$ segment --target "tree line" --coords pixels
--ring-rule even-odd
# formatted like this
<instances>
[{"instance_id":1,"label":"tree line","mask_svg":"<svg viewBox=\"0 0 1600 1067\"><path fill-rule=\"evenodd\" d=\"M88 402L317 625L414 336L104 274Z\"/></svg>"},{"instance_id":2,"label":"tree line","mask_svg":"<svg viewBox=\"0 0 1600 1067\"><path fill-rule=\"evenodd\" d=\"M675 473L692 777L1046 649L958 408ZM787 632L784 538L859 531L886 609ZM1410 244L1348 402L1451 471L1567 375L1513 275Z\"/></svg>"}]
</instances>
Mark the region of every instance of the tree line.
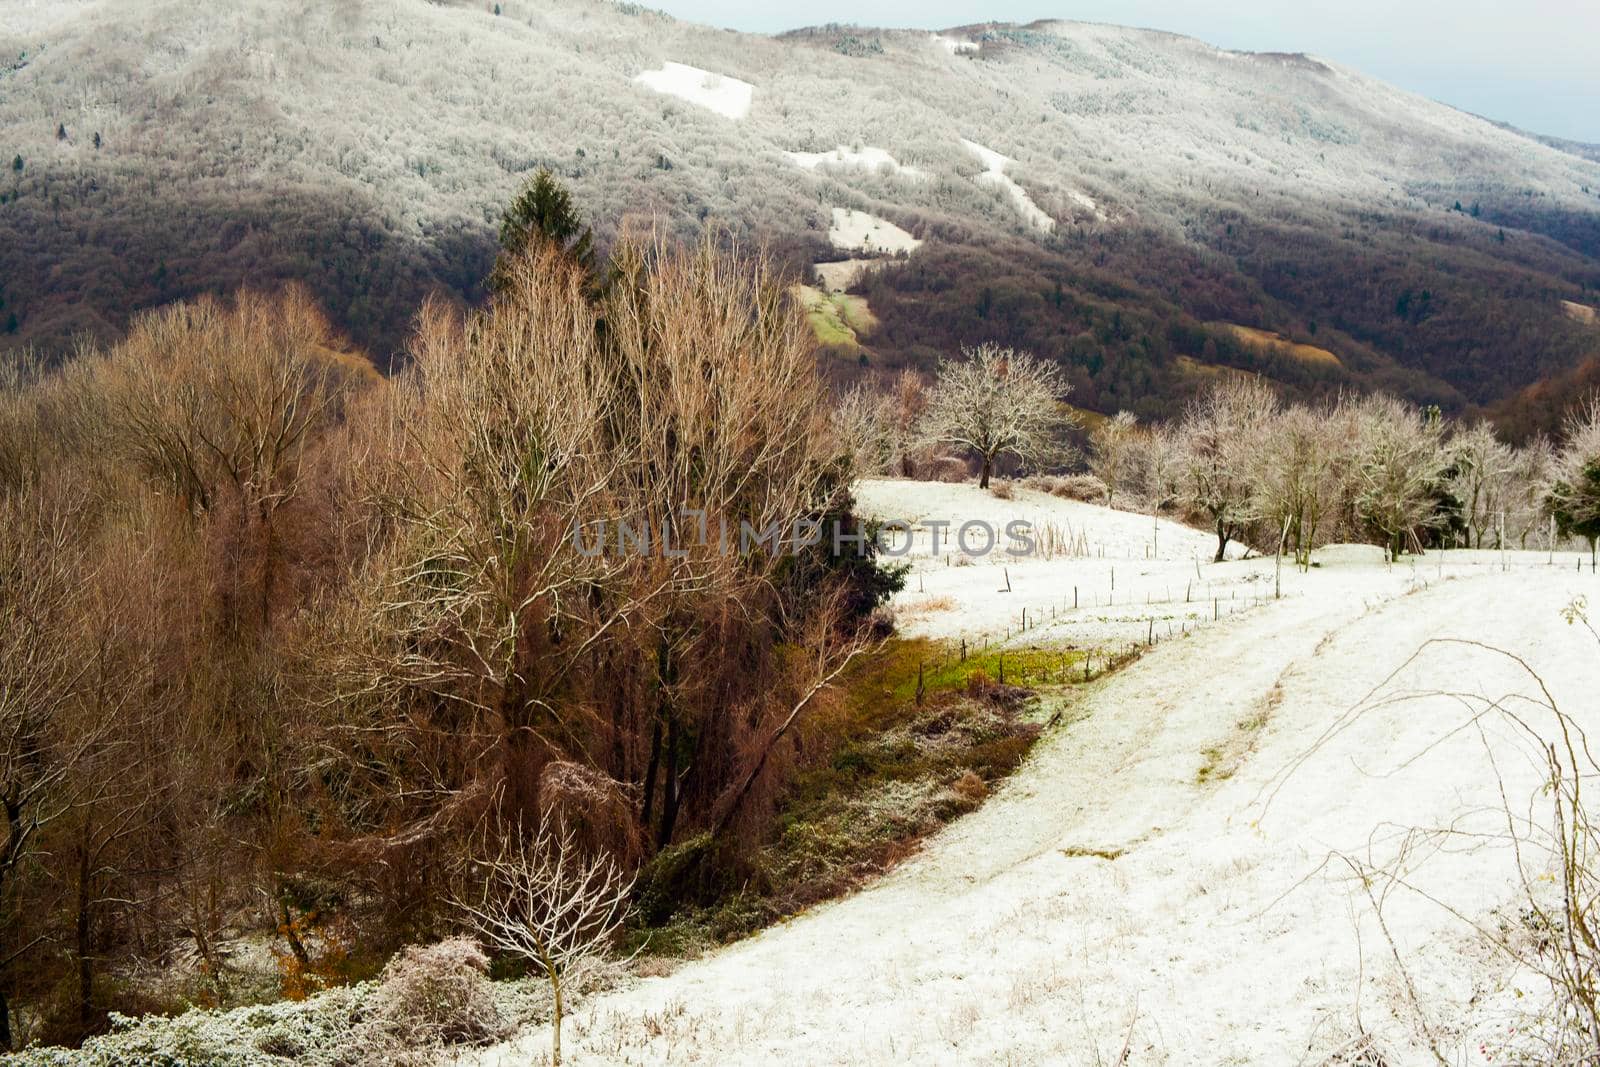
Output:
<instances>
[{"instance_id":1,"label":"tree line","mask_svg":"<svg viewBox=\"0 0 1600 1067\"><path fill-rule=\"evenodd\" d=\"M834 418L863 470L929 477L960 476L968 456L979 464L979 486L987 488L998 461L1009 457L1015 471L1051 472L1079 467L1066 434L1075 430L1088 446L1079 459L1089 478L1075 490L1106 504L1172 512L1217 534L1216 562L1225 559L1229 543L1240 541L1259 551L1290 554L1302 567L1310 567L1312 550L1329 543L1358 541L1383 546L1391 558L1432 547L1529 548L1576 536L1594 548L1600 536L1600 396L1592 399L1567 420L1559 445L1540 435L1514 447L1486 421L1459 421L1382 393L1336 396L1321 402L1287 402L1262 378L1240 374L1226 376L1198 395L1172 421L1144 423L1127 410L1083 428L1081 418L1063 406L1073 390L1057 369L1023 353L986 344L942 365L932 382L906 370L887 390L859 384L843 396Z\"/></svg>"}]
</instances>

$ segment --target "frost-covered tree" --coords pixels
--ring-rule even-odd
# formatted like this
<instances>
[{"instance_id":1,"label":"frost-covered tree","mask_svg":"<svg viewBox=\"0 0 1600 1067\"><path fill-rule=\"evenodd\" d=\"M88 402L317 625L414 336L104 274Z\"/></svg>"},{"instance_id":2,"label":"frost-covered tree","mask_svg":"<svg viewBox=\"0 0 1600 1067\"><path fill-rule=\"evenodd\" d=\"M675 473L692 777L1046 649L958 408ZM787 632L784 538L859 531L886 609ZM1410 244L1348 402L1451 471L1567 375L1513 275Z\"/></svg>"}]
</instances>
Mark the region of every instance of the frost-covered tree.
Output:
<instances>
[{"instance_id":1,"label":"frost-covered tree","mask_svg":"<svg viewBox=\"0 0 1600 1067\"><path fill-rule=\"evenodd\" d=\"M1395 398L1378 394L1362 400L1358 416L1360 440L1355 468L1357 483L1355 500L1357 515L1380 536L1393 559L1408 547L1422 552L1421 531L1440 522L1437 501L1447 465L1442 426L1436 412L1423 412Z\"/></svg>"},{"instance_id":2,"label":"frost-covered tree","mask_svg":"<svg viewBox=\"0 0 1600 1067\"><path fill-rule=\"evenodd\" d=\"M850 456L853 469L858 475L877 475L887 472L897 455L893 398L861 383L844 394L833 411L832 424L842 449Z\"/></svg>"},{"instance_id":3,"label":"frost-covered tree","mask_svg":"<svg viewBox=\"0 0 1600 1067\"><path fill-rule=\"evenodd\" d=\"M1526 548L1529 535L1545 528L1550 515L1548 506L1551 487L1554 481L1557 457L1555 450L1548 438L1539 434L1515 450L1504 496L1507 538L1514 538L1520 547Z\"/></svg>"},{"instance_id":4,"label":"frost-covered tree","mask_svg":"<svg viewBox=\"0 0 1600 1067\"><path fill-rule=\"evenodd\" d=\"M1356 442L1355 421L1348 407L1317 409L1295 404L1274 417L1259 449L1256 479L1260 514L1271 522L1280 539L1280 547L1291 547L1295 562L1303 568L1309 567L1311 554L1345 501L1350 463Z\"/></svg>"},{"instance_id":5,"label":"frost-covered tree","mask_svg":"<svg viewBox=\"0 0 1600 1067\"><path fill-rule=\"evenodd\" d=\"M537 832L526 836L519 825L505 834L499 846L478 853L465 876L469 887L456 896L455 905L483 941L493 949L525 961L549 981L553 995L552 1030L552 1064L561 1064L561 1030L564 1006L562 980L574 962L599 954L630 912L629 895L633 882L609 855L584 855L570 829L556 829L558 818L547 812Z\"/></svg>"},{"instance_id":6,"label":"frost-covered tree","mask_svg":"<svg viewBox=\"0 0 1600 1067\"><path fill-rule=\"evenodd\" d=\"M1454 434L1449 443L1449 458L1452 470L1451 485L1452 495L1460 502L1463 520L1472 536L1473 547L1482 548L1485 532L1501 521L1509 479L1515 468L1515 457L1511 449L1497 438L1492 426L1481 421Z\"/></svg>"},{"instance_id":7,"label":"frost-covered tree","mask_svg":"<svg viewBox=\"0 0 1600 1067\"><path fill-rule=\"evenodd\" d=\"M1180 436L1173 426L1156 426L1136 441L1135 454L1139 489L1152 511L1157 514L1182 498L1184 487L1184 459Z\"/></svg>"},{"instance_id":8,"label":"frost-covered tree","mask_svg":"<svg viewBox=\"0 0 1600 1067\"><path fill-rule=\"evenodd\" d=\"M1222 382L1190 406L1179 429L1183 449L1186 499L1192 507L1208 516L1219 539L1214 561L1222 562L1229 541L1239 536L1246 524L1257 516L1258 495L1254 478L1257 452L1278 403L1271 389L1255 378L1234 378Z\"/></svg>"},{"instance_id":9,"label":"frost-covered tree","mask_svg":"<svg viewBox=\"0 0 1600 1067\"><path fill-rule=\"evenodd\" d=\"M1038 360L1030 354L986 343L975 348L964 348L962 359L941 361L924 421L924 435L928 440L966 447L978 455L981 465L980 488L988 488L996 459L1009 454L1027 463L1045 461L1060 444L1060 435L1073 421L1060 405L1071 390L1057 366Z\"/></svg>"},{"instance_id":10,"label":"frost-covered tree","mask_svg":"<svg viewBox=\"0 0 1600 1067\"><path fill-rule=\"evenodd\" d=\"M1130 487L1136 473L1136 448L1140 431L1135 416L1128 411L1122 411L1096 425L1090 434L1091 452L1089 462L1090 469L1106 486L1106 506L1114 506L1118 491Z\"/></svg>"},{"instance_id":11,"label":"frost-covered tree","mask_svg":"<svg viewBox=\"0 0 1600 1067\"><path fill-rule=\"evenodd\" d=\"M1550 509L1563 536L1579 536L1589 541L1592 564L1596 557L1596 546L1600 539L1600 396L1594 396L1566 423L1565 441L1557 459L1554 484L1550 493Z\"/></svg>"}]
</instances>

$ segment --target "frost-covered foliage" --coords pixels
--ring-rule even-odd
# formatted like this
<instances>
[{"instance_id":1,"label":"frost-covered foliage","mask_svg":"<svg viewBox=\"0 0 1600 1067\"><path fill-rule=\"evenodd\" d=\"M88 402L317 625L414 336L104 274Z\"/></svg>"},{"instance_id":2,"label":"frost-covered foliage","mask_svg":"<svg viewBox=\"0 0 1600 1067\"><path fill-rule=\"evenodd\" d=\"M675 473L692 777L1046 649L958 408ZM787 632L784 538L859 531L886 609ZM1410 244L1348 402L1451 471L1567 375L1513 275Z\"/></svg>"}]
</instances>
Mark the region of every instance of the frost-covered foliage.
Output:
<instances>
[{"instance_id":1,"label":"frost-covered foliage","mask_svg":"<svg viewBox=\"0 0 1600 1067\"><path fill-rule=\"evenodd\" d=\"M1140 432L1135 417L1129 412L1124 411L1096 425L1090 433L1091 450L1089 461L1090 471L1106 485L1105 504L1115 506L1117 493L1128 489L1136 471L1136 447Z\"/></svg>"},{"instance_id":2,"label":"frost-covered foliage","mask_svg":"<svg viewBox=\"0 0 1600 1067\"><path fill-rule=\"evenodd\" d=\"M80 1050L57 1048L30 1049L14 1055L10 1062L33 1067L114 1067L135 1062L169 1067L263 1067L293 1063L322 1067L334 1067L350 1062L349 1038L375 988L373 982L329 991L307 1000L241 1008L226 1012L192 1011L176 1017L135 1019L112 1015L113 1032L87 1041Z\"/></svg>"},{"instance_id":3,"label":"frost-covered foliage","mask_svg":"<svg viewBox=\"0 0 1600 1067\"><path fill-rule=\"evenodd\" d=\"M363 1047L387 1050L399 1047L422 1055L451 1044L482 1044L506 1036L508 1025L495 1002L492 984L488 977L489 960L477 942L467 938L455 938L429 946L410 946L386 965L380 985L368 999L357 1037ZM376 1061L393 1060L392 1052L380 1057L368 1057Z\"/></svg>"},{"instance_id":4,"label":"frost-covered foliage","mask_svg":"<svg viewBox=\"0 0 1600 1067\"><path fill-rule=\"evenodd\" d=\"M125 1067L128 1063L167 1067L368 1067L435 1063L443 1049L484 1044L507 1036L518 1027L545 1021L551 1008L548 988L536 978L492 983L487 976L488 959L473 941L457 938L433 945L408 947L390 963L379 980L335 988L302 1001L285 1001L224 1011L192 1010L173 1017L149 1016L137 1019L112 1014L112 1032L87 1040L81 1049L31 1048L12 1055L6 1062L24 1067ZM611 982L609 973L593 968L573 978L573 991L583 992Z\"/></svg>"},{"instance_id":5,"label":"frost-covered foliage","mask_svg":"<svg viewBox=\"0 0 1600 1067\"><path fill-rule=\"evenodd\" d=\"M1183 493L1188 506L1205 517L1218 536L1216 562L1224 560L1227 542L1242 535L1247 524L1259 517L1261 501L1255 464L1277 406L1276 397L1264 383L1251 379L1226 379L1190 406L1180 427L1183 453Z\"/></svg>"},{"instance_id":6,"label":"frost-covered foliage","mask_svg":"<svg viewBox=\"0 0 1600 1067\"><path fill-rule=\"evenodd\" d=\"M1592 556L1600 536L1600 396L1590 397L1584 408L1570 419L1566 427L1565 442L1556 464L1554 485L1551 491L1550 506L1562 531L1588 540Z\"/></svg>"}]
</instances>

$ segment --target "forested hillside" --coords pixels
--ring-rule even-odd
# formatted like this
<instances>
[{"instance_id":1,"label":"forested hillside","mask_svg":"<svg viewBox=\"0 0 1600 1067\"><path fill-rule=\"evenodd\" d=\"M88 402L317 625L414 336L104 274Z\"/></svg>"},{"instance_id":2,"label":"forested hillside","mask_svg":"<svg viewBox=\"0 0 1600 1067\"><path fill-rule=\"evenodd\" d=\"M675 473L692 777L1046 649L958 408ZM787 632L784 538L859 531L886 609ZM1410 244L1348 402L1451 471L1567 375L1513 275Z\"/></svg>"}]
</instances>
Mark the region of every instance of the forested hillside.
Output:
<instances>
[{"instance_id":1,"label":"forested hillside","mask_svg":"<svg viewBox=\"0 0 1600 1067\"><path fill-rule=\"evenodd\" d=\"M292 279L304 281L338 324L385 366L404 349L418 300L435 287L475 301L492 258L499 210L535 167L550 165L571 188L606 247L629 225L654 219L683 239L715 224L732 240L768 243L803 277L814 263L864 257L853 287L878 323L828 354L840 376L929 362L959 345L996 339L1065 363L1082 406L1161 416L1227 366L1264 372L1302 395L1381 386L1454 411L1494 404L1600 354L1600 327L1571 310L1600 306L1600 163L1310 57L1232 53L1177 36L1078 23L967 27L941 34L831 26L772 39L696 27L630 4L359 0L313 3L64 0L8 10L0 45L0 345L66 346L74 334L119 335L133 312L189 296ZM865 213L911 235L909 254L834 228L836 208Z\"/></svg>"}]
</instances>

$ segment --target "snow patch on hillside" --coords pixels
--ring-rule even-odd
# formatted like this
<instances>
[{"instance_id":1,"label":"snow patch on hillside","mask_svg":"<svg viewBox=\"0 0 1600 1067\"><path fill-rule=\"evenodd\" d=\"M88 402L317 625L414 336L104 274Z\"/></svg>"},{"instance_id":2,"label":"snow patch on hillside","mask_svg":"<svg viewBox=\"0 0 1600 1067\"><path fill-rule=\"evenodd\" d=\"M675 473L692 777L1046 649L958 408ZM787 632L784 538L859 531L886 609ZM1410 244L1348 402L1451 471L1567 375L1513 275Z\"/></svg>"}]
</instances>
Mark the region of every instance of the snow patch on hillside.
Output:
<instances>
[{"instance_id":1,"label":"snow patch on hillside","mask_svg":"<svg viewBox=\"0 0 1600 1067\"><path fill-rule=\"evenodd\" d=\"M1575 321L1589 325L1600 323L1600 310L1592 306L1562 299L1561 304L1564 314Z\"/></svg>"},{"instance_id":2,"label":"snow patch on hillside","mask_svg":"<svg viewBox=\"0 0 1600 1067\"><path fill-rule=\"evenodd\" d=\"M1002 154L977 143L963 138L961 144L981 160L986 169L975 178L979 184L996 187L1005 192L1026 222L1043 233L1053 232L1056 221L1036 205L1028 193L1005 173L1004 168L1012 161Z\"/></svg>"},{"instance_id":3,"label":"snow patch on hillside","mask_svg":"<svg viewBox=\"0 0 1600 1067\"><path fill-rule=\"evenodd\" d=\"M932 39L952 55L967 53L977 53L981 48L978 43L948 35L934 34Z\"/></svg>"},{"instance_id":4,"label":"snow patch on hillside","mask_svg":"<svg viewBox=\"0 0 1600 1067\"><path fill-rule=\"evenodd\" d=\"M829 239L834 246L843 249L854 249L889 254L914 251L923 242L891 222L865 212L835 207L832 211L832 225L829 232Z\"/></svg>"},{"instance_id":5,"label":"snow patch on hillside","mask_svg":"<svg viewBox=\"0 0 1600 1067\"><path fill-rule=\"evenodd\" d=\"M1106 216L1095 199L1082 191L1074 189L1069 189L1066 194L1077 204L1098 218L1104 220Z\"/></svg>"},{"instance_id":6,"label":"snow patch on hillside","mask_svg":"<svg viewBox=\"0 0 1600 1067\"><path fill-rule=\"evenodd\" d=\"M886 168L892 173L906 178L923 179L927 177L926 172L917 168L900 164L896 158L885 149L870 146L854 149L842 145L833 151L820 153L792 152L783 153L794 163L805 169L814 170L822 166L861 169L876 172Z\"/></svg>"},{"instance_id":7,"label":"snow patch on hillside","mask_svg":"<svg viewBox=\"0 0 1600 1067\"><path fill-rule=\"evenodd\" d=\"M684 64L667 61L660 70L641 72L634 81L658 92L674 96L735 120L743 119L749 114L755 89L751 83Z\"/></svg>"}]
</instances>

